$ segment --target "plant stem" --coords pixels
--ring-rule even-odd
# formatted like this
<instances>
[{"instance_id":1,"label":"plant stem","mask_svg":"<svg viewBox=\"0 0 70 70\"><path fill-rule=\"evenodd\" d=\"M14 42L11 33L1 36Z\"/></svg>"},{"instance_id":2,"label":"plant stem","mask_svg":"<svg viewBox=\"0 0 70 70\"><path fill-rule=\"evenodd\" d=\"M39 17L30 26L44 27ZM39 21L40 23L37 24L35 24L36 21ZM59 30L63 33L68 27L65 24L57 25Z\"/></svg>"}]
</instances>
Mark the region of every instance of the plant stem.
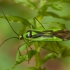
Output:
<instances>
[{"instance_id":1,"label":"plant stem","mask_svg":"<svg viewBox=\"0 0 70 70\"><path fill-rule=\"evenodd\" d=\"M37 41L35 44L35 49L37 52L37 54L35 55L36 67L37 70L41 70L40 63L40 53L38 43Z\"/></svg>"},{"instance_id":2,"label":"plant stem","mask_svg":"<svg viewBox=\"0 0 70 70\"><path fill-rule=\"evenodd\" d=\"M36 56L35 54L36 67L37 70L41 70L40 62L41 60L40 53L39 42L35 42L35 49L37 52ZM41 25L38 21L40 21L42 18L38 18L37 16L37 20L38 20L36 23L36 27L39 28L43 27Z\"/></svg>"}]
</instances>

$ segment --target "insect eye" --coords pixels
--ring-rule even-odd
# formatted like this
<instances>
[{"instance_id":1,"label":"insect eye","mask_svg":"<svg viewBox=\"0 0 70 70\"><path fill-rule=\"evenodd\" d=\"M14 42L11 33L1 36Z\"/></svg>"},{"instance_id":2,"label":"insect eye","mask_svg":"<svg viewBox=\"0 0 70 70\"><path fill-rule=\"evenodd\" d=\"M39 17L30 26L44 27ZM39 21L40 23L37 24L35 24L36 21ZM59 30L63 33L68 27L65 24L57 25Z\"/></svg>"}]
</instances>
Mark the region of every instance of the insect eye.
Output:
<instances>
[{"instance_id":1,"label":"insect eye","mask_svg":"<svg viewBox=\"0 0 70 70\"><path fill-rule=\"evenodd\" d=\"M26 36L27 38L31 38L32 36L31 32L28 32Z\"/></svg>"},{"instance_id":2,"label":"insect eye","mask_svg":"<svg viewBox=\"0 0 70 70\"><path fill-rule=\"evenodd\" d=\"M27 38L31 38L32 36L29 34L26 35Z\"/></svg>"}]
</instances>

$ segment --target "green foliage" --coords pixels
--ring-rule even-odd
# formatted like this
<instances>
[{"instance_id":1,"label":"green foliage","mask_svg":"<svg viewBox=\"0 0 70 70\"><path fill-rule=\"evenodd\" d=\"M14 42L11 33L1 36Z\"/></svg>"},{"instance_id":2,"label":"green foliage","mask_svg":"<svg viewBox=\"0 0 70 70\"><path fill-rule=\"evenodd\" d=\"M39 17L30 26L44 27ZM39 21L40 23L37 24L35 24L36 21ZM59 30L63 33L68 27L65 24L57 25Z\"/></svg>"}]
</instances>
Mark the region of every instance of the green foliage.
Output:
<instances>
[{"instance_id":1,"label":"green foliage","mask_svg":"<svg viewBox=\"0 0 70 70\"><path fill-rule=\"evenodd\" d=\"M26 37L27 31L26 33L22 32L25 30L26 31L29 27L29 30L45 31L46 29L46 31L49 30L56 31L61 30L66 28L64 24L60 24L59 22L53 22L47 23L46 21L46 27L44 26L45 24L44 22L41 26L41 23L40 23L42 19L46 16L46 17L51 16L59 19L63 19L67 21L68 20L70 20L70 14L66 16L60 16L57 14L53 12L49 11L48 10L47 12L48 8L52 8L52 10L58 11L62 11L63 9L62 4L61 6L61 1L62 3L66 2L70 2L69 0L65 1L67 0L48 0L48 2L45 1L47 0L42 1L44 0L40 0L40 3L34 3L34 0L33 1L29 0L12 0L15 2L25 6L29 8L31 8L37 10L37 15L36 13L35 17L31 18L33 20L34 18L34 21L33 22L29 22L27 19L17 16L10 16L12 15L6 16L8 20L14 22L23 24L22 26L22 30L20 30L20 32L19 36L21 35ZM46 40L43 40L41 41L42 38L40 37L36 38L29 38L25 40L24 39L26 38L21 39L24 41L24 44L20 46L19 46L18 50L16 54L16 62L14 66L13 68L12 66L12 69L16 67L15 66L25 61L30 61L32 57L35 57L36 66L34 67L30 67L26 70L45 70L45 68L42 69L41 66L43 64L48 60L51 59L56 59L56 58L60 59L68 57L70 57L70 49L68 47L60 46L57 42L53 42L53 39L55 38L52 38L51 42L48 43L48 40L47 42L43 42ZM40 54L41 49L43 49L43 48L48 50L50 52L47 54L41 59ZM27 51L26 53L22 55L21 53L25 51L26 49ZM33 45L34 49L35 48L34 50L29 46ZM0 16L0 18L5 18L4 16ZM31 50L28 51L28 46ZM48 45L49 47L49 48L47 47ZM59 51L58 49L59 47Z\"/></svg>"},{"instance_id":2,"label":"green foliage","mask_svg":"<svg viewBox=\"0 0 70 70\"><path fill-rule=\"evenodd\" d=\"M34 67L30 67L26 70L38 70Z\"/></svg>"},{"instance_id":3,"label":"green foliage","mask_svg":"<svg viewBox=\"0 0 70 70\"><path fill-rule=\"evenodd\" d=\"M46 12L45 11L44 16L51 16L57 18L66 20L70 20L70 15L64 16L60 16L57 14L53 12Z\"/></svg>"},{"instance_id":4,"label":"green foliage","mask_svg":"<svg viewBox=\"0 0 70 70\"><path fill-rule=\"evenodd\" d=\"M41 65L45 63L48 59L52 59L55 55L52 53L48 53L50 54L46 54L42 59L40 63Z\"/></svg>"},{"instance_id":5,"label":"green foliage","mask_svg":"<svg viewBox=\"0 0 70 70\"><path fill-rule=\"evenodd\" d=\"M27 44L25 43L18 48L18 52L16 53L16 62L21 63L23 60L26 60L26 59L24 59L26 55L27 56L28 53L26 53L25 55L21 56L21 53L28 48L28 46L30 46L32 42L29 42ZM30 53L30 52L29 52ZM24 57L24 58L23 58Z\"/></svg>"},{"instance_id":6,"label":"green foliage","mask_svg":"<svg viewBox=\"0 0 70 70\"><path fill-rule=\"evenodd\" d=\"M60 11L62 10L62 6L58 4L52 3L47 3L41 7L38 11L38 16L37 17L42 19L45 15L43 14L46 14L46 10L50 7L55 10ZM51 14L50 13L50 15L51 15Z\"/></svg>"},{"instance_id":7,"label":"green foliage","mask_svg":"<svg viewBox=\"0 0 70 70\"><path fill-rule=\"evenodd\" d=\"M28 61L36 54L36 51L35 50L31 50L29 51L25 54L23 55L19 55L18 60L16 60L16 64L20 64L21 62Z\"/></svg>"},{"instance_id":8,"label":"green foliage","mask_svg":"<svg viewBox=\"0 0 70 70\"><path fill-rule=\"evenodd\" d=\"M65 47L61 49L61 53L62 57L70 57L70 49L67 47Z\"/></svg>"},{"instance_id":9,"label":"green foliage","mask_svg":"<svg viewBox=\"0 0 70 70\"><path fill-rule=\"evenodd\" d=\"M47 0L50 2L59 2L57 1L61 2L65 3L63 2L67 3L65 2L70 3L70 0Z\"/></svg>"},{"instance_id":10,"label":"green foliage","mask_svg":"<svg viewBox=\"0 0 70 70\"><path fill-rule=\"evenodd\" d=\"M37 9L37 6L33 3L35 2L31 2L31 0L12 0L16 2L16 3L23 4L21 5L29 7L33 9Z\"/></svg>"},{"instance_id":11,"label":"green foliage","mask_svg":"<svg viewBox=\"0 0 70 70\"><path fill-rule=\"evenodd\" d=\"M14 22L21 23L26 26L30 26L31 24L29 21L21 17L17 16L14 16L8 15L6 16L9 21ZM5 18L5 16L0 16L0 18Z\"/></svg>"}]
</instances>

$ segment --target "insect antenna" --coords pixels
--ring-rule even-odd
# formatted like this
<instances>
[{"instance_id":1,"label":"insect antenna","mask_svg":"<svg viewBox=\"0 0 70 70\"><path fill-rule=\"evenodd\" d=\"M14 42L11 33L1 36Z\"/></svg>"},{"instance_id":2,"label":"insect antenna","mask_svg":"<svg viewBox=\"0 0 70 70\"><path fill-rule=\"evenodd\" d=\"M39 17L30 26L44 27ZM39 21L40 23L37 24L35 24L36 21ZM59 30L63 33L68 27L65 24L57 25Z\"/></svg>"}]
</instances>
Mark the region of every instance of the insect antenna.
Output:
<instances>
[{"instance_id":1,"label":"insect antenna","mask_svg":"<svg viewBox=\"0 0 70 70\"><path fill-rule=\"evenodd\" d=\"M7 41L14 38L19 39L18 37L12 37L10 38L9 38L5 40L1 43L0 47Z\"/></svg>"},{"instance_id":2,"label":"insect antenna","mask_svg":"<svg viewBox=\"0 0 70 70\"><path fill-rule=\"evenodd\" d=\"M9 24L11 28L14 32L15 33L19 36L18 34L12 27L5 14L1 7L0 7L3 14L5 18Z\"/></svg>"},{"instance_id":3,"label":"insect antenna","mask_svg":"<svg viewBox=\"0 0 70 70\"><path fill-rule=\"evenodd\" d=\"M1 10L5 18L9 24L14 33L19 36L18 34L13 28L7 18L3 10L2 11L2 7ZM0 47L7 41L13 38L15 38L20 39L17 37L13 37L6 39L0 46ZM29 46L25 40L23 41L25 42L27 46ZM19 53L21 54L20 50ZM32 49L31 46L30 49ZM28 48L27 51L28 53ZM29 64L29 59L28 62ZM27 48L27 47L26 46L26 48ZM29 58L29 55L28 56Z\"/></svg>"},{"instance_id":4,"label":"insect antenna","mask_svg":"<svg viewBox=\"0 0 70 70\"><path fill-rule=\"evenodd\" d=\"M2 8L0 7L3 14L5 18L9 24L11 28L14 32L15 33L19 36L18 34L12 27L5 14ZM18 37L13 37L6 39L4 42L10 39L14 38L18 38L19 39ZM24 42L25 42L25 41L24 40ZM31 49L32 49L32 48L31 47Z\"/></svg>"},{"instance_id":5,"label":"insect antenna","mask_svg":"<svg viewBox=\"0 0 70 70\"><path fill-rule=\"evenodd\" d=\"M45 29L45 28L39 20L35 17L35 19L39 22L41 26Z\"/></svg>"}]
</instances>

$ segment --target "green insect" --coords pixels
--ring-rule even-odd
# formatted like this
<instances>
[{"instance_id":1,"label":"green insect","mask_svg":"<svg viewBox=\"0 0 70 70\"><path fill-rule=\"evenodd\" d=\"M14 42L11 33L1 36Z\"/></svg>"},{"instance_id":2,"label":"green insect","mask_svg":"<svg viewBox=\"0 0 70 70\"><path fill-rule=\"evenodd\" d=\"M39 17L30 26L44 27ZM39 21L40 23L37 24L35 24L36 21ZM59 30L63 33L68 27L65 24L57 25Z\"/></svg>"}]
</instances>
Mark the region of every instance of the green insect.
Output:
<instances>
[{"instance_id":1,"label":"green insect","mask_svg":"<svg viewBox=\"0 0 70 70\"><path fill-rule=\"evenodd\" d=\"M12 27L10 23L4 13L2 9L1 9L3 13L5 18L14 32L15 33L17 34L19 39L21 40L25 40L38 41L62 41L69 40L70 38L70 31L65 29L61 29L49 30L51 29L46 30L42 24L36 19L41 25L44 29L45 30L39 30L33 29L29 30L25 33L22 35L20 35L17 33L15 31ZM18 37L14 37L12 38L16 38ZM32 26L34 27L33 24Z\"/></svg>"},{"instance_id":2,"label":"green insect","mask_svg":"<svg viewBox=\"0 0 70 70\"><path fill-rule=\"evenodd\" d=\"M65 29L61 29L49 30L51 29L46 30L42 24L36 19L44 29L45 30L39 30L33 29L29 30L25 33L21 35L20 35L17 33L15 31L12 27L10 23L4 13L2 9L1 9L4 16L7 21L14 32L15 33L16 33L18 37L12 37L5 40L0 46L6 41L10 39L15 38L22 40L33 41L33 42L40 41L40 42L43 41L63 41L70 40L70 31ZM33 24L32 27L34 27Z\"/></svg>"},{"instance_id":3,"label":"green insect","mask_svg":"<svg viewBox=\"0 0 70 70\"><path fill-rule=\"evenodd\" d=\"M65 29L61 30L56 30L58 31L48 30L42 31L38 30L34 31L36 30L28 30L25 34L21 36L22 38L34 41L61 41L70 40L70 31Z\"/></svg>"},{"instance_id":4,"label":"green insect","mask_svg":"<svg viewBox=\"0 0 70 70\"><path fill-rule=\"evenodd\" d=\"M6 39L0 46L3 46L1 45L5 43L4 42L7 42L5 41L9 40L13 38L16 38L22 40L26 43L27 46L30 46L27 42L32 42L30 43L37 42L43 42L46 41L44 42L52 41L56 41L54 42L59 41L63 41L70 40L70 31L65 29L60 29L50 30L52 29L45 30L47 29L42 30L30 29L26 32L24 34L20 35L17 33L15 31L12 27L10 23L7 18L2 9L1 9L3 13L5 18L14 32L15 33L16 33L18 37L13 37ZM20 49L21 47L18 48L19 56L22 56L21 53ZM44 26L37 20L41 25L44 29ZM22 60L19 62L18 63L22 62ZM32 50L31 46L30 48ZM33 26L33 25L32 24L32 26ZM26 48L27 48L27 47L26 46ZM28 53L28 50L27 51ZM51 49L51 51L52 51L52 50ZM54 50L54 52L55 52L55 51ZM57 52L56 51L56 53L57 53ZM29 55L28 54L28 56L29 56ZM28 60L29 60L29 59L28 58Z\"/></svg>"}]
</instances>

